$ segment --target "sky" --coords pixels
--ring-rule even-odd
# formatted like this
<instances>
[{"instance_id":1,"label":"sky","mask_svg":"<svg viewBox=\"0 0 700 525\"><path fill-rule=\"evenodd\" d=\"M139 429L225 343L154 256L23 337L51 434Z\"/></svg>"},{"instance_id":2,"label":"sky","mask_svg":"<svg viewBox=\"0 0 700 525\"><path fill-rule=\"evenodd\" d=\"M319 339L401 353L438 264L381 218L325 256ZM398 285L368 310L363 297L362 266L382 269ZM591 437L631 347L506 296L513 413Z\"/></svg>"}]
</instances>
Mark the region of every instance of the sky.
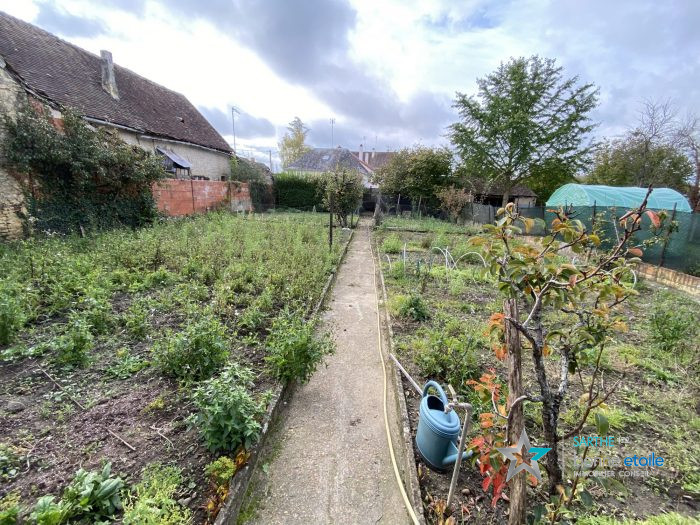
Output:
<instances>
[{"instance_id":1,"label":"sky","mask_svg":"<svg viewBox=\"0 0 700 525\"><path fill-rule=\"evenodd\" d=\"M457 119L452 103L456 92L476 94L476 82L511 57L538 55L556 59L567 77L578 76L582 83L592 82L600 89L600 104L591 117L600 124L595 132L599 138L616 136L635 124L643 100L671 100L681 112L700 112L700 0L504 0L493 2L478 0L101 0L0 0L0 10L36 25L96 54L103 48L111 51L116 63L187 96L229 143L233 144L231 108L235 106L236 151L267 163L271 153L274 169L279 169L277 144L296 115L310 127L307 143L315 147L343 146L352 149L394 150L415 145L448 145L447 127Z\"/></svg>"}]
</instances>

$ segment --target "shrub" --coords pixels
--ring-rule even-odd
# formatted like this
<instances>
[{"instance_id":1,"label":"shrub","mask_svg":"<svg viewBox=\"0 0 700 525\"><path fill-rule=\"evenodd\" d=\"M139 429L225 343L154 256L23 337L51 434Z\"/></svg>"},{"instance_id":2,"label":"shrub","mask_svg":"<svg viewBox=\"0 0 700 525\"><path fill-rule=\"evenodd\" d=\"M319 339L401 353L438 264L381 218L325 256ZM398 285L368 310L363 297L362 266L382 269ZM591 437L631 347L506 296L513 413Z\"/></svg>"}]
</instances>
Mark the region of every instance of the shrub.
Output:
<instances>
[{"instance_id":1,"label":"shrub","mask_svg":"<svg viewBox=\"0 0 700 525\"><path fill-rule=\"evenodd\" d=\"M478 368L476 357L478 350L483 347L483 342L478 338L470 334L451 335L441 328L426 330L412 341L415 353L415 361L424 377L445 381L461 392L467 391L466 381L477 376Z\"/></svg>"},{"instance_id":2,"label":"shrub","mask_svg":"<svg viewBox=\"0 0 700 525\"><path fill-rule=\"evenodd\" d=\"M303 383L309 379L325 355L332 353L333 349L333 344L328 333L316 338L314 331L314 323L305 321L300 314L287 311L280 314L273 323L266 343L268 350L266 360L274 376L286 383L297 380Z\"/></svg>"},{"instance_id":3,"label":"shrub","mask_svg":"<svg viewBox=\"0 0 700 525\"><path fill-rule=\"evenodd\" d=\"M440 207L446 212L453 223L456 223L459 219L464 209L468 203L473 201L473 196L463 188L456 188L453 184L451 186L439 189L436 194L440 202Z\"/></svg>"},{"instance_id":4,"label":"shrub","mask_svg":"<svg viewBox=\"0 0 700 525\"><path fill-rule=\"evenodd\" d=\"M225 329L219 320L209 315L205 315L198 320L190 321L180 333L169 331L163 339L155 343L152 348L154 363L164 374L184 381L199 380L209 377L226 362L229 352L229 344Z\"/></svg>"},{"instance_id":5,"label":"shrub","mask_svg":"<svg viewBox=\"0 0 700 525\"><path fill-rule=\"evenodd\" d=\"M411 294L409 295L397 295L391 299L390 308L394 314L406 319L411 319L415 321L423 321L429 318L428 308L419 294Z\"/></svg>"},{"instance_id":6,"label":"shrub","mask_svg":"<svg viewBox=\"0 0 700 525\"><path fill-rule=\"evenodd\" d=\"M382 249L385 253L392 254L396 254L401 253L403 248L403 244L398 236L393 234L385 238L382 244Z\"/></svg>"},{"instance_id":7,"label":"shrub","mask_svg":"<svg viewBox=\"0 0 700 525\"><path fill-rule=\"evenodd\" d=\"M148 317L149 313L149 310L144 301L135 301L122 316L121 321L129 334L136 339L139 340L143 339L147 335L150 325Z\"/></svg>"},{"instance_id":8,"label":"shrub","mask_svg":"<svg viewBox=\"0 0 700 525\"><path fill-rule=\"evenodd\" d=\"M191 420L199 429L210 451L232 451L241 446L247 449L258 440L261 427L258 419L265 413L266 400L256 400L249 391L253 384L254 375L251 370L236 363L230 363L218 376L205 381L195 388L192 398L198 411Z\"/></svg>"},{"instance_id":9,"label":"shrub","mask_svg":"<svg viewBox=\"0 0 700 525\"><path fill-rule=\"evenodd\" d=\"M688 339L692 337L696 329L696 321L690 313L676 310L669 310L663 307L656 307L650 318L650 333L652 341L658 348L664 352L669 353L675 350L684 350L678 346L684 347Z\"/></svg>"},{"instance_id":10,"label":"shrub","mask_svg":"<svg viewBox=\"0 0 700 525\"><path fill-rule=\"evenodd\" d=\"M150 364L149 362L131 354L127 347L123 347L116 351L117 360L106 369L107 374L118 379L127 379L144 368L148 367Z\"/></svg>"},{"instance_id":11,"label":"shrub","mask_svg":"<svg viewBox=\"0 0 700 525\"><path fill-rule=\"evenodd\" d=\"M301 209L309 211L315 206L318 210L322 209L322 184L320 178L314 175L304 175L292 173L282 173L275 176L275 194L277 207Z\"/></svg>"},{"instance_id":12,"label":"shrub","mask_svg":"<svg viewBox=\"0 0 700 525\"><path fill-rule=\"evenodd\" d=\"M340 167L336 167L334 171L323 174L321 180L323 195L323 204L326 209L330 209L331 199L333 203L333 210L341 227L348 227L348 216L361 205L364 189L362 177L359 173L352 170Z\"/></svg>"},{"instance_id":13,"label":"shrub","mask_svg":"<svg viewBox=\"0 0 700 525\"><path fill-rule=\"evenodd\" d=\"M74 366L83 366L88 362L90 352L94 346L94 339L89 325L83 318L77 317L72 320L67 332L60 336L50 343L51 348L56 352L56 359L59 363Z\"/></svg>"},{"instance_id":14,"label":"shrub","mask_svg":"<svg viewBox=\"0 0 700 525\"><path fill-rule=\"evenodd\" d=\"M142 473L141 481L129 490L124 506L124 513L122 521L124 525L180 525L191 524L193 520L191 511L178 504L176 500L178 490L182 482L181 470L177 467L165 466L156 463L147 466Z\"/></svg>"},{"instance_id":15,"label":"shrub","mask_svg":"<svg viewBox=\"0 0 700 525\"><path fill-rule=\"evenodd\" d=\"M233 460L225 455L208 464L205 468L205 472L215 486L222 486L228 483L235 474L238 468Z\"/></svg>"}]
</instances>

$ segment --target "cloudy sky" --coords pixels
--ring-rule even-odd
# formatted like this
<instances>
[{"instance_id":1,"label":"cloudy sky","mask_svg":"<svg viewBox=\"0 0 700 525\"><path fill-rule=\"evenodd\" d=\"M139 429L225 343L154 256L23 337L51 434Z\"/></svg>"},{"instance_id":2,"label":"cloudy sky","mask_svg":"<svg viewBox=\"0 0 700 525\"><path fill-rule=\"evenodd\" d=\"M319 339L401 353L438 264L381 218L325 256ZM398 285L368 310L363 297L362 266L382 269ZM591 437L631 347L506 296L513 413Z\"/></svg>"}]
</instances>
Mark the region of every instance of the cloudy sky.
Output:
<instances>
[{"instance_id":1,"label":"cloudy sky","mask_svg":"<svg viewBox=\"0 0 700 525\"><path fill-rule=\"evenodd\" d=\"M275 162L277 144L291 118L298 116L310 127L309 143L314 146L342 145L355 150L363 142L368 149L389 150L420 143L445 145L445 127L456 119L451 103L456 91L473 93L477 77L484 76L510 57L536 54L557 59L568 75L599 86L601 102L595 114L601 136L616 135L634 123L642 99L672 99L682 111L700 111L700 1L696 0L505 0L494 2L475 0L106 0L100 1L0 0L0 9L35 24L92 52L112 50L115 62L187 96L229 142L233 142L231 108L234 104L241 112L236 117L236 141L239 152L267 161L269 149ZM336 119L331 143L331 117Z\"/></svg>"}]
</instances>

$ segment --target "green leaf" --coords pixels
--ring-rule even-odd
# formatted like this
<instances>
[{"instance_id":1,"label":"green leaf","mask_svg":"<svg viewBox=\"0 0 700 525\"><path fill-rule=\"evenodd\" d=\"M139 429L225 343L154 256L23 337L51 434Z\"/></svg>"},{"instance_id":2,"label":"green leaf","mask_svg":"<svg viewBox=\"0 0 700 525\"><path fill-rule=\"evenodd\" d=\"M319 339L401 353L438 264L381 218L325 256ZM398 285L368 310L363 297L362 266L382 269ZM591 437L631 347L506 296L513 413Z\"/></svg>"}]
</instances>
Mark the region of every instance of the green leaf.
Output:
<instances>
[{"instance_id":1,"label":"green leaf","mask_svg":"<svg viewBox=\"0 0 700 525\"><path fill-rule=\"evenodd\" d=\"M590 508L593 504L593 500L591 495L587 490L583 490L580 494L580 497L582 502L585 507Z\"/></svg>"},{"instance_id":2,"label":"green leaf","mask_svg":"<svg viewBox=\"0 0 700 525\"><path fill-rule=\"evenodd\" d=\"M603 436L607 435L609 428L609 423L606 417L602 413L598 412L594 415L594 419L598 435Z\"/></svg>"}]
</instances>

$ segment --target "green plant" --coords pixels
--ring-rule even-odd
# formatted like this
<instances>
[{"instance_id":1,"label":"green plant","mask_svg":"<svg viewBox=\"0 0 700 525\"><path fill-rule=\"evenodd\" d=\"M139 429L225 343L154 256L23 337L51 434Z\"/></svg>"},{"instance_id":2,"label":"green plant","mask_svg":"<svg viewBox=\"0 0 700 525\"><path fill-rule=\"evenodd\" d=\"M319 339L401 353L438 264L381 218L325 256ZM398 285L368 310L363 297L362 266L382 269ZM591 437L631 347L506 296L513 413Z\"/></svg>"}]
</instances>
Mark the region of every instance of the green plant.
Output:
<instances>
[{"instance_id":1,"label":"green plant","mask_svg":"<svg viewBox=\"0 0 700 525\"><path fill-rule=\"evenodd\" d=\"M413 293L409 295L397 295L391 299L390 307L392 313L406 319L411 319L415 321L426 321L430 316L428 307L420 295Z\"/></svg>"},{"instance_id":2,"label":"green plant","mask_svg":"<svg viewBox=\"0 0 700 525\"><path fill-rule=\"evenodd\" d=\"M0 498L0 525L16 525L18 522L19 516L22 511L22 508L20 504L20 497L18 493L14 492L5 495L4 497Z\"/></svg>"},{"instance_id":3,"label":"green plant","mask_svg":"<svg viewBox=\"0 0 700 525\"><path fill-rule=\"evenodd\" d=\"M126 379L143 369L149 366L150 362L140 358L140 357L132 355L127 347L122 347L116 351L117 360L106 369L106 372L111 376L120 379Z\"/></svg>"},{"instance_id":4,"label":"green plant","mask_svg":"<svg viewBox=\"0 0 700 525\"><path fill-rule=\"evenodd\" d=\"M20 463L22 459L21 449L12 445L4 443L0 443L0 479L5 480L13 479L19 474L20 468Z\"/></svg>"},{"instance_id":5,"label":"green plant","mask_svg":"<svg viewBox=\"0 0 700 525\"><path fill-rule=\"evenodd\" d=\"M168 331L163 339L156 342L152 348L154 363L164 374L184 381L199 380L209 377L226 362L229 354L229 343L224 325L210 314L204 314L201 318L189 322L181 332L177 333Z\"/></svg>"},{"instance_id":6,"label":"green plant","mask_svg":"<svg viewBox=\"0 0 700 525\"><path fill-rule=\"evenodd\" d=\"M275 377L286 383L297 380L303 383L308 380L324 357L333 352L333 344L328 333L317 337L314 333L314 322L305 321L301 314L288 311L283 312L274 320L266 343L268 350L268 354L265 359Z\"/></svg>"},{"instance_id":7,"label":"green plant","mask_svg":"<svg viewBox=\"0 0 700 525\"><path fill-rule=\"evenodd\" d=\"M333 210L338 222L341 227L349 227L348 218L355 209L361 204L364 188L361 175L355 171L337 165L334 170L322 175L322 182L323 202L325 209L331 209L331 202Z\"/></svg>"},{"instance_id":8,"label":"green plant","mask_svg":"<svg viewBox=\"0 0 700 525\"><path fill-rule=\"evenodd\" d=\"M143 471L140 482L130 489L125 499L123 516L122 521L124 525L188 525L192 523L193 519L191 511L187 508L180 505L176 500L178 491L182 482L181 470L177 467L160 465L156 463L147 466Z\"/></svg>"},{"instance_id":9,"label":"green plant","mask_svg":"<svg viewBox=\"0 0 700 525\"><path fill-rule=\"evenodd\" d=\"M30 516L39 525L57 525L84 520L90 523L98 523L105 519L113 518L118 511L122 508L120 492L124 485L122 479L111 477L111 464L107 462L100 472L79 470L69 485L65 488L61 500L55 501L55 496L49 495L39 498Z\"/></svg>"},{"instance_id":10,"label":"green plant","mask_svg":"<svg viewBox=\"0 0 700 525\"><path fill-rule=\"evenodd\" d=\"M56 359L59 363L74 366L84 366L87 362L89 358L89 352L94 348L94 339L90 329L90 325L86 321L80 317L75 317L72 321L66 333L58 337L50 343L51 348L56 352Z\"/></svg>"},{"instance_id":11,"label":"green plant","mask_svg":"<svg viewBox=\"0 0 700 525\"><path fill-rule=\"evenodd\" d=\"M663 306L658 306L654 310L650 318L650 334L652 342L662 351L666 353L678 352L680 355L692 340L697 330L697 321L696 316L685 308L681 307L673 309L668 309Z\"/></svg>"},{"instance_id":12,"label":"green plant","mask_svg":"<svg viewBox=\"0 0 700 525\"><path fill-rule=\"evenodd\" d=\"M389 254L396 254L400 253L403 247L401 240L398 235L392 234L387 236L382 243L382 251Z\"/></svg>"},{"instance_id":13,"label":"green plant","mask_svg":"<svg viewBox=\"0 0 700 525\"><path fill-rule=\"evenodd\" d=\"M476 358L477 353L484 349L483 341L470 334L452 335L442 327L437 327L422 331L410 342L415 352L414 359L424 377L433 378L449 383L460 393L465 393L469 391L466 387L466 382L476 377L478 369Z\"/></svg>"},{"instance_id":14,"label":"green plant","mask_svg":"<svg viewBox=\"0 0 700 525\"><path fill-rule=\"evenodd\" d=\"M144 301L135 301L122 316L121 320L128 333L133 337L138 340L145 338L150 327L149 318L149 310Z\"/></svg>"},{"instance_id":15,"label":"green plant","mask_svg":"<svg viewBox=\"0 0 700 525\"><path fill-rule=\"evenodd\" d=\"M254 374L251 370L237 363L231 363L223 369L219 375L203 382L194 389L192 398L198 412L192 416L192 422L198 427L209 449L213 451L223 450L232 451L241 446L247 449L258 440L261 427L258 419L265 413L266 399L255 399L250 390L253 385Z\"/></svg>"},{"instance_id":16,"label":"green plant","mask_svg":"<svg viewBox=\"0 0 700 525\"><path fill-rule=\"evenodd\" d=\"M6 345L13 342L17 334L25 324L25 316L18 299L10 295L8 290L0 288L0 345Z\"/></svg>"},{"instance_id":17,"label":"green plant","mask_svg":"<svg viewBox=\"0 0 700 525\"><path fill-rule=\"evenodd\" d=\"M288 173L281 173L276 175L274 184L276 205L281 208L289 208L310 210L315 206L318 210L322 209L322 193L321 189L322 185L320 177L315 175Z\"/></svg>"},{"instance_id":18,"label":"green plant","mask_svg":"<svg viewBox=\"0 0 700 525\"><path fill-rule=\"evenodd\" d=\"M221 456L221 457L208 464L205 468L205 473L215 485L220 486L227 484L236 472L237 470L237 466L234 460L226 456Z\"/></svg>"},{"instance_id":19,"label":"green plant","mask_svg":"<svg viewBox=\"0 0 700 525\"><path fill-rule=\"evenodd\" d=\"M48 115L40 114L28 105L21 109L14 119L7 116L4 123L7 132L3 136L3 150L11 167L20 172L30 174L42 191L29 193L28 206L30 215L36 219L36 230L43 231L79 232L81 228L111 228L117 226L138 226L151 222L157 216L150 186L165 175L161 160L151 153L125 143L105 128L92 129L80 115L64 110L61 129L54 125Z\"/></svg>"}]
</instances>

